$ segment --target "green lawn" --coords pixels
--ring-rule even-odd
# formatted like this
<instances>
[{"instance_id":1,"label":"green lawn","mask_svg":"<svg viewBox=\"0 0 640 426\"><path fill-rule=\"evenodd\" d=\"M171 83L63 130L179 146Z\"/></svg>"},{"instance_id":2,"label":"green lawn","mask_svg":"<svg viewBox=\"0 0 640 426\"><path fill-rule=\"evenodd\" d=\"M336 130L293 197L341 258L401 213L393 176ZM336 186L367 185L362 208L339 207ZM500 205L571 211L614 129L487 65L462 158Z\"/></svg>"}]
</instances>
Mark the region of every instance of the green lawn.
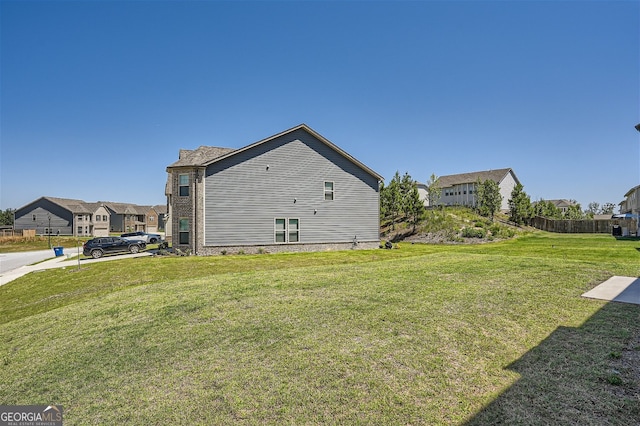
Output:
<instances>
[{"instance_id":1,"label":"green lawn","mask_svg":"<svg viewBox=\"0 0 640 426\"><path fill-rule=\"evenodd\" d=\"M32 274L0 287L0 403L5 404L62 404L65 410L65 424L482 424L593 424L636 425L640 414L640 381L621 360L640 351L640 307L580 298L581 294L613 275L640 276L640 241L619 241L607 235L556 235L538 232L509 241L478 245L400 245L400 249L244 256L141 258L83 265L81 269L52 270Z\"/></svg>"}]
</instances>

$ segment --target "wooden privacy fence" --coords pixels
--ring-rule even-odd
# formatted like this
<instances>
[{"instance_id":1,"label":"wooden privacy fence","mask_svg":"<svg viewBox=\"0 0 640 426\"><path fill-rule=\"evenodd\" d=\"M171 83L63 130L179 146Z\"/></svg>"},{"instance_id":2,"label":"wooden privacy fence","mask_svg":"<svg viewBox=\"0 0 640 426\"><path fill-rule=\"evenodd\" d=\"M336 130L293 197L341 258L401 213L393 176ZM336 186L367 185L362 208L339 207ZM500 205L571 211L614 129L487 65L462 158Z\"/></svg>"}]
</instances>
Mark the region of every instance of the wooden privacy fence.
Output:
<instances>
[{"instance_id":1,"label":"wooden privacy fence","mask_svg":"<svg viewBox=\"0 0 640 426\"><path fill-rule=\"evenodd\" d=\"M36 230L34 229L16 229L18 230L10 229L0 229L0 237L13 237L17 236L24 237L35 237L36 235Z\"/></svg>"},{"instance_id":2,"label":"wooden privacy fence","mask_svg":"<svg viewBox=\"0 0 640 426\"><path fill-rule=\"evenodd\" d=\"M627 230L626 235L635 235L637 230L637 223L636 219L615 219L593 220L558 220L545 218L540 216L537 216L532 219L532 226L538 229L550 232L565 233L613 233L614 227L620 227L622 231Z\"/></svg>"}]
</instances>

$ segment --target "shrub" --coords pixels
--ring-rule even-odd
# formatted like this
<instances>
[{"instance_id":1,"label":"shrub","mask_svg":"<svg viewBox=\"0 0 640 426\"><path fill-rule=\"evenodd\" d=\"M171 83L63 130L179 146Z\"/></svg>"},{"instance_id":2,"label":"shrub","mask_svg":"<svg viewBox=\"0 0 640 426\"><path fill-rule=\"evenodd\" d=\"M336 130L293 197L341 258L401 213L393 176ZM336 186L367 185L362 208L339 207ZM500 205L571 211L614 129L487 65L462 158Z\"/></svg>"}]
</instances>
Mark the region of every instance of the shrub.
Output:
<instances>
[{"instance_id":1,"label":"shrub","mask_svg":"<svg viewBox=\"0 0 640 426\"><path fill-rule=\"evenodd\" d=\"M484 238L486 234L485 230L481 228L472 228L467 227L463 228L461 233L462 237L469 238Z\"/></svg>"}]
</instances>

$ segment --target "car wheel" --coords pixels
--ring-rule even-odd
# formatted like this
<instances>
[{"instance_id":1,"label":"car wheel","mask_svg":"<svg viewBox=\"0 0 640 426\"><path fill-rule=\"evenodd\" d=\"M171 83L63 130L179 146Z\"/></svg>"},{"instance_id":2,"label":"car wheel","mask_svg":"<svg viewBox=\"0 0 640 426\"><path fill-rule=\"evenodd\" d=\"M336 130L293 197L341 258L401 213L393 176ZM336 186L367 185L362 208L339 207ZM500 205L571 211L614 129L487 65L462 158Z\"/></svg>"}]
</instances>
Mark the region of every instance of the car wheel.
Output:
<instances>
[{"instance_id":1,"label":"car wheel","mask_svg":"<svg viewBox=\"0 0 640 426\"><path fill-rule=\"evenodd\" d=\"M129 251L133 254L134 254L138 253L140 249L138 245L133 245L129 247Z\"/></svg>"},{"instance_id":2,"label":"car wheel","mask_svg":"<svg viewBox=\"0 0 640 426\"><path fill-rule=\"evenodd\" d=\"M91 251L91 255L94 259L98 259L98 258L102 257L103 253L103 251L99 249L96 249Z\"/></svg>"},{"instance_id":3,"label":"car wheel","mask_svg":"<svg viewBox=\"0 0 640 426\"><path fill-rule=\"evenodd\" d=\"M151 238L150 241L151 244L153 244L157 243L157 239L155 238Z\"/></svg>"}]
</instances>

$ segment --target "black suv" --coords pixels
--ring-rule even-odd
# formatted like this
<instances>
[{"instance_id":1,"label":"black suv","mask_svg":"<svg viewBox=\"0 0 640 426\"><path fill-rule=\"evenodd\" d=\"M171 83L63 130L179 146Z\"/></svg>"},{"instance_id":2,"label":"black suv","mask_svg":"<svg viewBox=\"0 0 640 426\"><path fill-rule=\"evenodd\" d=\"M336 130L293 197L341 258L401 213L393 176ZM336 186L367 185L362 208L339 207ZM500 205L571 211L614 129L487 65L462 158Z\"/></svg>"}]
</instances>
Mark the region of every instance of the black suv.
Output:
<instances>
[{"instance_id":1,"label":"black suv","mask_svg":"<svg viewBox=\"0 0 640 426\"><path fill-rule=\"evenodd\" d=\"M127 252L135 254L142 250L146 249L146 242L141 240L128 240L118 237L99 237L87 241L83 246L83 254L97 259L106 254Z\"/></svg>"}]
</instances>

